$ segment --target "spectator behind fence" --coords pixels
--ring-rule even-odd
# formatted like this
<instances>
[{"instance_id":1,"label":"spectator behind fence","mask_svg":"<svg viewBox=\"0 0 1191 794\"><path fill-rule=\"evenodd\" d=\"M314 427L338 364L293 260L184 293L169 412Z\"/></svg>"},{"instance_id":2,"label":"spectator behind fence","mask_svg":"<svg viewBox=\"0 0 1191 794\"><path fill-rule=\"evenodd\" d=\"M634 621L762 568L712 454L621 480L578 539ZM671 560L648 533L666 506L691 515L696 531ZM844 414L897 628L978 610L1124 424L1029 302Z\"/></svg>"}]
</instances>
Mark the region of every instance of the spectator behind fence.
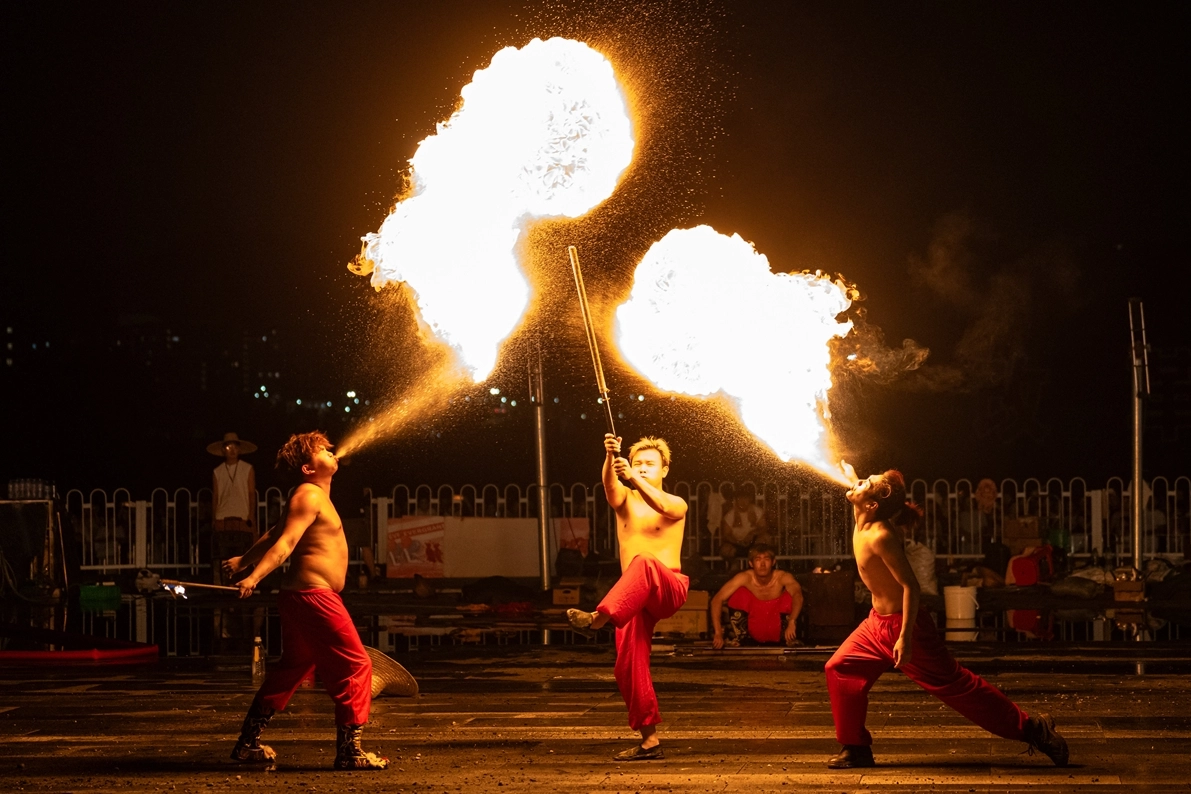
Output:
<instances>
[{"instance_id":1,"label":"spectator behind fence","mask_svg":"<svg viewBox=\"0 0 1191 794\"><path fill-rule=\"evenodd\" d=\"M749 547L756 543L771 543L764 511L757 507L754 501L754 493L751 487L738 487L734 493L732 507L724 513L720 523L720 556L725 560L731 560L747 554Z\"/></svg>"},{"instance_id":2,"label":"spectator behind fence","mask_svg":"<svg viewBox=\"0 0 1191 794\"><path fill-rule=\"evenodd\" d=\"M225 584L222 566L223 561L244 554L255 542L257 535L254 518L256 502L255 472L252 465L239 456L255 452L257 447L254 443L241 440L235 432L227 432L221 441L212 442L206 448L209 453L224 459L213 471L212 490L213 518L211 551L213 580L215 584ZM223 645L222 641L231 637L230 624L225 621L222 609L214 611L215 645ZM254 618L253 633L259 633L264 613Z\"/></svg>"},{"instance_id":3,"label":"spectator behind fence","mask_svg":"<svg viewBox=\"0 0 1191 794\"><path fill-rule=\"evenodd\" d=\"M714 633L712 647L719 649L725 646L736 647L743 644L794 643L796 636L796 623L803 605L802 588L792 574L776 569L776 551L767 544L757 543L748 550L749 569L736 574L716 593L711 603L711 614ZM725 632L722 613L726 601L728 612L728 626Z\"/></svg>"}]
</instances>

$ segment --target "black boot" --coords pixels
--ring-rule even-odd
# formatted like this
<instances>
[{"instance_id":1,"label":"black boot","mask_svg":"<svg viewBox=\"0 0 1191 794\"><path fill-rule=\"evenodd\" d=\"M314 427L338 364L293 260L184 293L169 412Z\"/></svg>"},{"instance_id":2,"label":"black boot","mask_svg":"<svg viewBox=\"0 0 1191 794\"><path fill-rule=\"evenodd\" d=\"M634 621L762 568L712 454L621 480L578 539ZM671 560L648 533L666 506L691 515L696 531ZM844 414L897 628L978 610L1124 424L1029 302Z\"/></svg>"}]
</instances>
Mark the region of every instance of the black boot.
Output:
<instances>
[{"instance_id":1,"label":"black boot","mask_svg":"<svg viewBox=\"0 0 1191 794\"><path fill-rule=\"evenodd\" d=\"M270 708L264 706L254 701L243 722L240 736L231 754L231 758L236 761L250 763L260 763L271 762L276 758L276 754L270 746L260 744L260 736L275 712Z\"/></svg>"},{"instance_id":2,"label":"black boot","mask_svg":"<svg viewBox=\"0 0 1191 794\"><path fill-rule=\"evenodd\" d=\"M840 752L828 760L828 767L834 769L866 768L875 766L875 762L872 754L871 747L862 745L844 745Z\"/></svg>"},{"instance_id":3,"label":"black boot","mask_svg":"<svg viewBox=\"0 0 1191 794\"><path fill-rule=\"evenodd\" d=\"M360 743L363 725L337 725L337 750L334 766L335 770L381 770L387 768L390 760L362 750Z\"/></svg>"},{"instance_id":4,"label":"black boot","mask_svg":"<svg viewBox=\"0 0 1191 794\"><path fill-rule=\"evenodd\" d=\"M1030 716L1025 727L1025 739L1029 745L1028 751L1032 754L1036 748L1046 755L1059 767L1067 767L1069 758L1069 752L1066 740L1056 731L1054 718L1048 714L1043 713L1036 716Z\"/></svg>"}]
</instances>

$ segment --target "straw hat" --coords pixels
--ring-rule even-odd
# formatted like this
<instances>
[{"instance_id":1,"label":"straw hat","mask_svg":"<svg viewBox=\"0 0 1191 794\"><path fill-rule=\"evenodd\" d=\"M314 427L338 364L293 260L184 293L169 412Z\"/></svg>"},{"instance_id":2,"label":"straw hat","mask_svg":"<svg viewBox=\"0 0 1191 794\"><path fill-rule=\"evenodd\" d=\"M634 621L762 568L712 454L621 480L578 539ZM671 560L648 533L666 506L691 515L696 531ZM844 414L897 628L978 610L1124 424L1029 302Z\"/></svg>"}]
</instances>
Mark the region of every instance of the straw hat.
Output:
<instances>
[{"instance_id":1,"label":"straw hat","mask_svg":"<svg viewBox=\"0 0 1191 794\"><path fill-rule=\"evenodd\" d=\"M405 697L413 697L417 695L419 690L417 682L409 672L401 665L382 652L369 646L364 646L373 666L371 688L372 698L376 697L382 693Z\"/></svg>"},{"instance_id":2,"label":"straw hat","mask_svg":"<svg viewBox=\"0 0 1191 794\"><path fill-rule=\"evenodd\" d=\"M211 454L221 457L224 455L223 449L226 444L231 443L237 444L241 455L251 453L257 451L257 445L251 442L241 440L235 432L224 433L223 440L210 443L206 449Z\"/></svg>"}]
</instances>

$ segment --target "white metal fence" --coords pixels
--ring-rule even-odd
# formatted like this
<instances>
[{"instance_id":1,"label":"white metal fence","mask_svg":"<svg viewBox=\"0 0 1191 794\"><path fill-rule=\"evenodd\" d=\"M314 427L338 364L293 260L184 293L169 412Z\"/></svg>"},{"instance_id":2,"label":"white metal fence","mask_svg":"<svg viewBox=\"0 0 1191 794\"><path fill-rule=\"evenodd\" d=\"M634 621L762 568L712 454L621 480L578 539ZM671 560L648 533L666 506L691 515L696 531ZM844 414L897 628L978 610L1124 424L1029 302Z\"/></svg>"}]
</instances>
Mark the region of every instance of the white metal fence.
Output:
<instances>
[{"instance_id":1,"label":"white metal fence","mask_svg":"<svg viewBox=\"0 0 1191 794\"><path fill-rule=\"evenodd\" d=\"M996 499L981 506L972 481L913 481L909 493L926 511L919 539L941 556L979 558L990 542L1001 540L1006 521L1035 516L1043 538L1076 557L1097 552L1122 561L1132 556L1131 491L1128 483L1117 477L1093 490L1079 477L1066 482L1056 479L1002 480L996 487ZM128 491L70 490L65 499L81 548L82 569L95 575L143 569L197 575L208 567L211 517L211 491L157 488L144 500L134 500ZM830 561L850 556L851 513L839 487L810 484L749 483L675 483L672 491L689 502L685 554L715 560L719 546L720 518L739 487L755 493L755 503L763 512L781 558ZM388 495L371 498L370 518L372 546L380 560L387 518L413 515L536 517L536 485L395 486ZM1182 557L1191 543L1191 477L1168 478L1153 478L1144 493L1143 556ZM550 485L549 504L552 517L589 517L592 529L591 547L602 555L616 556L615 520L599 484ZM272 487L263 493L257 507L257 526L268 527L279 518L286 494Z\"/></svg>"},{"instance_id":2,"label":"white metal fence","mask_svg":"<svg viewBox=\"0 0 1191 794\"><path fill-rule=\"evenodd\" d=\"M919 539L944 557L981 557L988 543L1000 540L1007 521L1036 517L1040 535L1073 556L1101 555L1123 563L1132 557L1131 493L1127 482L1115 477L1094 490L1078 477L1066 482L1054 479L1003 480L981 500L972 481L913 481L909 492L926 512ZM129 577L141 569L204 580L210 578L211 490L158 489L142 500L133 499L129 491L70 490L64 500L78 541L84 581ZM699 556L714 564L719 547L720 520L738 488L753 492L782 558L824 564L849 556L850 511L839 488L824 483L676 483L672 490L689 503L685 556ZM412 515L531 517L536 516L536 486L398 486L384 496L372 496L369 514L372 548L381 560L388 519ZM145 598L126 594L119 613L84 618L89 632L159 643L168 655L197 655L211 614L185 602ZM1191 546L1191 478L1155 478L1143 493L1143 557L1181 558ZM616 558L615 518L599 484L550 485L548 506L553 517L588 517L591 523L591 548L607 560ZM274 487L263 492L257 506L257 526L268 527L279 519L286 494ZM271 618L265 627L270 648L279 636ZM1176 639L1182 635L1169 627L1153 639ZM1090 635L1086 626L1069 629Z\"/></svg>"}]
</instances>

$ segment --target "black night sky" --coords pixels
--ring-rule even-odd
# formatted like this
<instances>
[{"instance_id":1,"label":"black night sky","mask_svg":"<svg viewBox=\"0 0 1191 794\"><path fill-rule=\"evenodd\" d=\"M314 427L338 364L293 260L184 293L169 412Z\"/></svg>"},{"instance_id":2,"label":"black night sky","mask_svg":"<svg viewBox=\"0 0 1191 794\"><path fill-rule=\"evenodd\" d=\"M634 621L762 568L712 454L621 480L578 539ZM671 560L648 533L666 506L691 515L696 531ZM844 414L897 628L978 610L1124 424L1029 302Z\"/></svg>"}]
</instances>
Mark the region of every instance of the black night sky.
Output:
<instances>
[{"instance_id":1,"label":"black night sky","mask_svg":"<svg viewBox=\"0 0 1191 794\"><path fill-rule=\"evenodd\" d=\"M533 478L531 418L526 404L525 341L540 333L546 360L551 480L596 480L601 452L595 392L563 245L579 243L592 302L603 321L626 295L639 257L669 229L704 223L752 241L776 269L838 271L861 288L868 330L898 350L906 338L932 351L921 370L873 378L840 369L832 404L844 449L862 472L896 465L912 478L1128 476L1131 432L1128 298L1145 300L1154 394L1147 407L1146 476L1191 474L1191 338L1181 286L1188 261L1184 52L1188 12L1179 4L637 2L519 3L448 1L431 3L6 3L1 10L6 97L5 224L0 322L8 346L1 396L7 446L0 477L44 477L67 487L196 487L210 481L206 444L232 429L263 447L252 459L269 485L272 453L290 432L321 427L337 438L376 405L417 384L422 360L409 312L345 268L391 207L408 157L454 108L460 89L497 49L555 35L584 39L608 55L642 103L638 159L616 196L570 228L539 230L527 272L542 297L489 383L352 462L351 477L364 484L526 482ZM610 355L609 378L626 437L658 432L674 441L677 479L781 476L791 472L712 406L661 397ZM501 416L486 391L493 384L521 402ZM727 306L711 322L749 322L749 306ZM799 340L763 340L774 357ZM342 412L349 389L370 405Z\"/></svg>"}]
</instances>

